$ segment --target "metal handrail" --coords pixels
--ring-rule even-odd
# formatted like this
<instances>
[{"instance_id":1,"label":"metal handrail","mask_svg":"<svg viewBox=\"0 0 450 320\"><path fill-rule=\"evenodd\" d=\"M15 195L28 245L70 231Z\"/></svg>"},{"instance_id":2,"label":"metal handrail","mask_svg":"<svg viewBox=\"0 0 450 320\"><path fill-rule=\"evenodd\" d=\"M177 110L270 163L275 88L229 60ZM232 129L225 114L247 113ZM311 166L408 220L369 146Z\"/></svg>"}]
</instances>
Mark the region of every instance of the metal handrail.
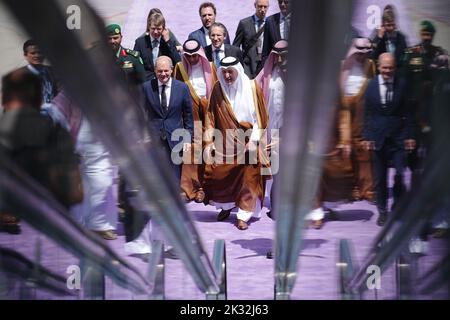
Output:
<instances>
[{"instance_id":1,"label":"metal handrail","mask_svg":"<svg viewBox=\"0 0 450 320\"><path fill-rule=\"evenodd\" d=\"M305 217L311 210L319 182L322 165L322 159L328 140L327 128L331 126L335 101L338 91L335 84L339 71L340 60L344 53L344 37L351 18L351 1L304 0L306 1L292 1L292 22L291 29L299 32L290 32L289 45L289 68L287 76L283 127L281 131L283 142L280 146L281 165L278 177L280 183L275 184L275 205L272 212L276 218L275 265L275 299L289 299L297 277L297 266L303 235ZM304 50L304 42L310 45L309 50ZM309 30L316 30L312 34Z\"/></svg>"},{"instance_id":2,"label":"metal handrail","mask_svg":"<svg viewBox=\"0 0 450 320\"><path fill-rule=\"evenodd\" d=\"M170 166L161 155L157 143L151 140L146 133L148 129L143 116L139 114L140 107L120 79L120 71L116 69L110 49L106 42L103 22L86 2L81 0L61 1L50 0L40 3L17 0L3 0L7 6L25 29L40 45L64 84L67 91L75 101L89 121L95 134L99 137L120 167L121 171L132 186L138 186L142 197L149 203L151 216L162 228L168 240L178 252L199 289L205 292L218 292L219 290L212 264L201 244L199 235L184 205L181 201ZM67 29L65 11L62 6L68 4L78 6L83 14L83 29L72 31Z\"/></svg>"},{"instance_id":3,"label":"metal handrail","mask_svg":"<svg viewBox=\"0 0 450 320\"><path fill-rule=\"evenodd\" d=\"M0 247L0 269L10 276L18 278L25 281L27 286L31 289L39 287L57 295L66 296L77 296L76 292L67 288L66 280L63 276L59 275L39 264L30 260L18 252L8 248Z\"/></svg>"},{"instance_id":4,"label":"metal handrail","mask_svg":"<svg viewBox=\"0 0 450 320\"><path fill-rule=\"evenodd\" d=\"M149 275L149 282L153 285L151 294L150 299L155 300L165 300L165 268L164 249L164 245L162 241L158 240L152 242L152 252L150 256L148 269Z\"/></svg>"},{"instance_id":5,"label":"metal handrail","mask_svg":"<svg viewBox=\"0 0 450 320\"><path fill-rule=\"evenodd\" d=\"M0 189L4 196L3 209L14 213L39 231L60 244L73 254L81 259L86 259L95 265L100 265L117 284L143 294L149 290L145 287L147 282L137 269L124 260L94 234L86 231L72 219L66 209L55 200L51 194L15 165L4 154L0 152ZM120 266L131 272L133 279L121 271Z\"/></svg>"},{"instance_id":6,"label":"metal handrail","mask_svg":"<svg viewBox=\"0 0 450 320\"><path fill-rule=\"evenodd\" d=\"M213 265L215 272L217 276L217 282L219 285L219 292L211 294L207 293L207 299L212 300L227 300L227 270L226 255L226 251L225 240L221 239L217 239L214 244L213 259Z\"/></svg>"}]
</instances>

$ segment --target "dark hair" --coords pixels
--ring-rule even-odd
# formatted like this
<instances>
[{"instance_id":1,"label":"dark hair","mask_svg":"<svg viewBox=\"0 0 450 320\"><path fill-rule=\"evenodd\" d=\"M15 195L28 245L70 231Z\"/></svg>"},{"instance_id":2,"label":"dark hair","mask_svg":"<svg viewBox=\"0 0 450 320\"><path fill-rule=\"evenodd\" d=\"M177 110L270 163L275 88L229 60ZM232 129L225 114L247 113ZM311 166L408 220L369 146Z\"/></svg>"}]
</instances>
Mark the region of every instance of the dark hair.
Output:
<instances>
[{"instance_id":1,"label":"dark hair","mask_svg":"<svg viewBox=\"0 0 450 320\"><path fill-rule=\"evenodd\" d=\"M387 5L384 9L383 11L382 20L383 23L395 22L396 20L396 14L395 9L393 5Z\"/></svg>"},{"instance_id":2,"label":"dark hair","mask_svg":"<svg viewBox=\"0 0 450 320\"><path fill-rule=\"evenodd\" d=\"M149 11L148 18L153 14L156 13L158 13L162 15L162 11L158 8L153 8Z\"/></svg>"},{"instance_id":3,"label":"dark hair","mask_svg":"<svg viewBox=\"0 0 450 320\"><path fill-rule=\"evenodd\" d=\"M159 13L152 13L154 14L150 14L147 19L147 31L151 30L150 29L150 24L153 23L158 26L162 25L163 28L165 28L165 19L163 15Z\"/></svg>"},{"instance_id":4,"label":"dark hair","mask_svg":"<svg viewBox=\"0 0 450 320\"><path fill-rule=\"evenodd\" d=\"M222 28L225 38L227 35L227 30L225 26L225 25L219 22L215 22L211 25L210 30L214 27L218 27Z\"/></svg>"},{"instance_id":5,"label":"dark hair","mask_svg":"<svg viewBox=\"0 0 450 320\"><path fill-rule=\"evenodd\" d=\"M30 39L26 41L25 42L23 45L23 50L24 54L26 54L29 47L34 46L38 46L37 42L31 39Z\"/></svg>"},{"instance_id":6,"label":"dark hair","mask_svg":"<svg viewBox=\"0 0 450 320\"><path fill-rule=\"evenodd\" d=\"M2 77L2 104L4 105L14 100L18 100L27 105L39 110L42 102L42 84L40 78L36 75L25 69L20 69L13 71Z\"/></svg>"},{"instance_id":7,"label":"dark hair","mask_svg":"<svg viewBox=\"0 0 450 320\"><path fill-rule=\"evenodd\" d=\"M210 8L212 8L215 15L216 15L216 9L215 5L211 2L205 2L201 4L199 8L199 14L201 17L201 10L204 8L212 7Z\"/></svg>"}]
</instances>

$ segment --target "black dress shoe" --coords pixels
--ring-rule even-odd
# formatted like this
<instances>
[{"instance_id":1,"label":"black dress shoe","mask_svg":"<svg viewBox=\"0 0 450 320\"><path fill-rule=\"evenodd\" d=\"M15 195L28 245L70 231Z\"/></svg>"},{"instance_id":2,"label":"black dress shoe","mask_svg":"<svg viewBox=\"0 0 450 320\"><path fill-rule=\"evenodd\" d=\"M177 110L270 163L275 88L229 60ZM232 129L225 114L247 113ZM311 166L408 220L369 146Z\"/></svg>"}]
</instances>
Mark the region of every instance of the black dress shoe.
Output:
<instances>
[{"instance_id":1,"label":"black dress shoe","mask_svg":"<svg viewBox=\"0 0 450 320\"><path fill-rule=\"evenodd\" d=\"M268 251L266 255L266 258L269 259L273 259L273 252L272 251Z\"/></svg>"},{"instance_id":2,"label":"black dress shoe","mask_svg":"<svg viewBox=\"0 0 450 320\"><path fill-rule=\"evenodd\" d=\"M328 215L328 219L331 221L338 221L339 219L338 213L336 211L329 209Z\"/></svg>"},{"instance_id":3,"label":"black dress shoe","mask_svg":"<svg viewBox=\"0 0 450 320\"><path fill-rule=\"evenodd\" d=\"M376 223L377 223L377 225L381 227L384 226L388 218L387 214L385 213L380 213Z\"/></svg>"},{"instance_id":4,"label":"black dress shoe","mask_svg":"<svg viewBox=\"0 0 450 320\"><path fill-rule=\"evenodd\" d=\"M228 210L223 210L218 214L217 219L219 221L223 221L225 220L230 216L232 209Z\"/></svg>"}]
</instances>

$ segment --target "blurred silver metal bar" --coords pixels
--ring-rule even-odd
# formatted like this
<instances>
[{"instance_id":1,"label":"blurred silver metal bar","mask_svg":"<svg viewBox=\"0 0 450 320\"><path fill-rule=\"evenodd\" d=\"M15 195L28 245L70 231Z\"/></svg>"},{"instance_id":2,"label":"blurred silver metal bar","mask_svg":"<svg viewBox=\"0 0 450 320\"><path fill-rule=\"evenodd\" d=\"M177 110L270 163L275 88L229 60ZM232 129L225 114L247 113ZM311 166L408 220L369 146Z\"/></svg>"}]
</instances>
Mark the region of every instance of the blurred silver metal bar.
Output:
<instances>
[{"instance_id":1,"label":"blurred silver metal bar","mask_svg":"<svg viewBox=\"0 0 450 320\"><path fill-rule=\"evenodd\" d=\"M148 291L146 279L140 274L138 270L121 258L97 236L86 231L71 218L69 213L53 198L51 194L7 159L4 154L0 152L0 189L2 196L1 208L7 212L12 212L27 222L37 230L55 241L70 252L81 259L85 259L95 265L100 265L106 274L112 278L117 284L136 292L144 293ZM119 267L125 268L130 274L125 274Z\"/></svg>"},{"instance_id":2,"label":"blurred silver metal bar","mask_svg":"<svg viewBox=\"0 0 450 320\"><path fill-rule=\"evenodd\" d=\"M4 287L0 296L3 299L8 298L5 291L7 286L6 281L14 281L14 279L19 279L22 283L21 290L32 291L39 289L45 290L59 296L73 296L77 294L75 292L67 288L66 279L62 276L55 273L41 265L30 260L21 254L11 249L0 247L0 268L3 279L1 280L0 287ZM30 299L34 294L25 293Z\"/></svg>"},{"instance_id":3,"label":"blurred silver metal bar","mask_svg":"<svg viewBox=\"0 0 450 320\"><path fill-rule=\"evenodd\" d=\"M226 255L226 251L225 240L221 239L217 239L214 244L213 259L213 265L215 272L218 277L219 289L219 293L207 293L206 298L208 300L227 300L227 272Z\"/></svg>"},{"instance_id":4,"label":"blurred silver metal bar","mask_svg":"<svg viewBox=\"0 0 450 320\"><path fill-rule=\"evenodd\" d=\"M292 1L292 19L289 43L289 67L286 90L284 116L284 125L281 129L280 162L280 171L275 191L276 203L274 210L277 221L276 226L275 257L275 299L288 299L297 277L297 263L301 246L305 216L311 211L321 172L322 158L328 139L337 99L338 87L337 82L341 59L344 57L344 43L345 35L350 28L352 1L308 0L304 1Z\"/></svg>"},{"instance_id":5,"label":"blurred silver metal bar","mask_svg":"<svg viewBox=\"0 0 450 320\"><path fill-rule=\"evenodd\" d=\"M138 186L145 199L151 207L151 215L161 226L170 243L174 246L200 290L207 292L215 292L219 291L212 265L200 241L199 236L179 196L179 189L175 183L172 171L158 150L155 143L148 149L150 141L144 121L135 100L121 81L119 71L115 66L109 45L107 45L103 22L85 1L77 0L69 0L34 2L19 0L3 0L26 30L41 46L70 94L76 101L91 124L95 133L105 145L119 165L128 182L133 186ZM70 6L77 6L81 13L81 29L68 30L66 23L68 18L65 10Z\"/></svg>"},{"instance_id":6,"label":"blurred silver metal bar","mask_svg":"<svg viewBox=\"0 0 450 320\"><path fill-rule=\"evenodd\" d=\"M149 272L149 282L153 285L153 289L150 296L150 299L155 300L165 300L165 270L164 249L164 245L162 241L158 240L152 242L152 252L150 255L148 270Z\"/></svg>"},{"instance_id":7,"label":"blurred silver metal bar","mask_svg":"<svg viewBox=\"0 0 450 320\"><path fill-rule=\"evenodd\" d=\"M410 300L413 296L413 268L411 264L411 259L406 256L403 252L396 260L395 265L396 272L397 300Z\"/></svg>"},{"instance_id":8,"label":"blurred silver metal bar","mask_svg":"<svg viewBox=\"0 0 450 320\"><path fill-rule=\"evenodd\" d=\"M341 239L339 243L339 260L336 264L337 269L338 273L338 277L340 294L342 300L351 300L356 298L354 293L347 291L347 287L354 274L355 270L349 240L345 239Z\"/></svg>"},{"instance_id":9,"label":"blurred silver metal bar","mask_svg":"<svg viewBox=\"0 0 450 320\"><path fill-rule=\"evenodd\" d=\"M105 276L103 271L99 265L90 263L89 261L83 261L81 264L82 284L82 289L83 299L88 300L105 300L106 296L106 291Z\"/></svg>"}]
</instances>

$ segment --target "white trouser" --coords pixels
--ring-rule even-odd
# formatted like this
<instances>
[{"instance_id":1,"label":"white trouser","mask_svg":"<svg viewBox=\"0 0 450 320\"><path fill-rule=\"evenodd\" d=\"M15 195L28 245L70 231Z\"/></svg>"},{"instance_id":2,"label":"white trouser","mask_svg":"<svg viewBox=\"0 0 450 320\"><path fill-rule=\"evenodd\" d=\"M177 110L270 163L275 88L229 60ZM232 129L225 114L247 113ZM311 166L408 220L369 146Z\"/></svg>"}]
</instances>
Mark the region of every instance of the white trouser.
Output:
<instances>
[{"instance_id":1,"label":"white trouser","mask_svg":"<svg viewBox=\"0 0 450 320\"><path fill-rule=\"evenodd\" d=\"M260 219L261 217L262 210L261 201L258 199L256 202L256 207L254 211L246 211L239 208L236 214L237 218L238 219L247 222L253 217L253 218ZM210 204L221 210L230 210L236 207L236 203L220 203L211 201Z\"/></svg>"},{"instance_id":2,"label":"white trouser","mask_svg":"<svg viewBox=\"0 0 450 320\"><path fill-rule=\"evenodd\" d=\"M305 219L307 220L311 220L316 221L324 219L325 215L325 213L321 207L318 208L313 210L309 213L307 215Z\"/></svg>"},{"instance_id":3,"label":"white trouser","mask_svg":"<svg viewBox=\"0 0 450 320\"><path fill-rule=\"evenodd\" d=\"M168 242L163 234L160 226L155 222L151 218L148 222L138 237L132 241L125 243L124 248L126 253L131 254L144 254L152 252L152 241L159 240L163 241L164 245L164 251L169 251L172 247Z\"/></svg>"},{"instance_id":4,"label":"white trouser","mask_svg":"<svg viewBox=\"0 0 450 320\"><path fill-rule=\"evenodd\" d=\"M118 216L117 202L118 194L118 186L117 182L118 170L112 163L110 155L101 142L96 139L91 131L88 123L83 119L77 141L77 150L81 157L80 169L82 177L84 195L84 199L82 203L72 208L72 211L78 221L89 229L98 231L115 230L116 228Z\"/></svg>"}]
</instances>

